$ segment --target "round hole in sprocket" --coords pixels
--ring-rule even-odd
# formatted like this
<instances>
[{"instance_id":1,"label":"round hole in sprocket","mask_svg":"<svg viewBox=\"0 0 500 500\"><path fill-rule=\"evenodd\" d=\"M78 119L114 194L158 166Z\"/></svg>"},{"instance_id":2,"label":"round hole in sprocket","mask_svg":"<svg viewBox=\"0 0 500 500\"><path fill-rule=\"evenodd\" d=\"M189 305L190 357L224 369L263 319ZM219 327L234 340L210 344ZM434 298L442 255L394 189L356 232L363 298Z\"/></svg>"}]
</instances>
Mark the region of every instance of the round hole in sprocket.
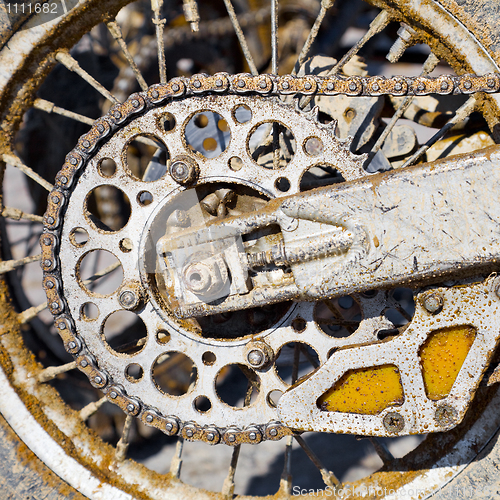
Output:
<instances>
[{"instance_id":1,"label":"round hole in sprocket","mask_svg":"<svg viewBox=\"0 0 500 500\"><path fill-rule=\"evenodd\" d=\"M315 350L307 344L302 342L290 342L281 347L276 358L275 365L277 374L286 384L290 385L311 372L319 366L319 357Z\"/></svg>"},{"instance_id":2,"label":"round hole in sprocket","mask_svg":"<svg viewBox=\"0 0 500 500\"><path fill-rule=\"evenodd\" d=\"M95 296L108 296L117 290L122 283L123 279L123 270L120 262L115 255L106 250L98 249L86 252L76 267L77 275L79 279L80 286L88 293Z\"/></svg>"},{"instance_id":3,"label":"round hole in sprocket","mask_svg":"<svg viewBox=\"0 0 500 500\"><path fill-rule=\"evenodd\" d=\"M211 409L212 405L209 399L205 396L198 396L194 401L193 403L194 407L197 411L201 413L205 413L209 411Z\"/></svg>"},{"instance_id":4,"label":"round hole in sprocket","mask_svg":"<svg viewBox=\"0 0 500 500\"><path fill-rule=\"evenodd\" d=\"M270 121L262 123L255 128L250 135L248 142L248 146L252 159L259 165L268 169L277 169L286 167L293 158L296 150L296 141L291 131L283 123Z\"/></svg>"},{"instance_id":5,"label":"round hole in sprocket","mask_svg":"<svg viewBox=\"0 0 500 500\"><path fill-rule=\"evenodd\" d=\"M75 247L79 248L84 246L87 242L89 238L88 232L83 228L78 227L73 229L72 229L69 236L70 241Z\"/></svg>"},{"instance_id":6,"label":"round hole in sprocket","mask_svg":"<svg viewBox=\"0 0 500 500\"><path fill-rule=\"evenodd\" d=\"M185 140L188 146L194 151L206 158L210 159L218 156L227 149L231 136L230 130L226 120L220 114L210 111L202 111L195 114L187 121L184 131Z\"/></svg>"},{"instance_id":7,"label":"round hole in sprocket","mask_svg":"<svg viewBox=\"0 0 500 500\"><path fill-rule=\"evenodd\" d=\"M144 370L143 369L139 364L135 363L131 363L126 367L125 374L126 377L129 381L134 383L139 381L143 378L144 374Z\"/></svg>"},{"instance_id":8,"label":"round hole in sprocket","mask_svg":"<svg viewBox=\"0 0 500 500\"><path fill-rule=\"evenodd\" d=\"M114 176L116 172L117 167L115 162L113 159L109 158L105 158L101 160L100 161L98 165L98 171L101 176L107 178Z\"/></svg>"},{"instance_id":9,"label":"round hole in sprocket","mask_svg":"<svg viewBox=\"0 0 500 500\"><path fill-rule=\"evenodd\" d=\"M215 385L216 392L219 398L226 404L234 408L240 408L246 406L250 406L256 399L259 393L258 387L260 387L260 380L257 374L252 370L244 365L236 364L231 364L223 367L216 376Z\"/></svg>"},{"instance_id":10,"label":"round hole in sprocket","mask_svg":"<svg viewBox=\"0 0 500 500\"><path fill-rule=\"evenodd\" d=\"M115 232L120 230L127 224L131 214L130 201L126 194L120 189L111 185L102 185L93 189L88 195L85 202L85 214L90 223L99 230L107 232Z\"/></svg>"},{"instance_id":11,"label":"round hole in sprocket","mask_svg":"<svg viewBox=\"0 0 500 500\"><path fill-rule=\"evenodd\" d=\"M142 319L136 314L130 311L120 310L109 315L106 319L103 326L103 335L106 345L115 353L127 355L134 355L141 351L145 345L147 340L147 329Z\"/></svg>"},{"instance_id":12,"label":"round hole in sprocket","mask_svg":"<svg viewBox=\"0 0 500 500\"><path fill-rule=\"evenodd\" d=\"M179 351L170 351L160 355L155 361L152 370L152 377L155 384L159 391L167 395L174 396L181 396L188 393L189 389L195 385L197 378L197 369L191 358Z\"/></svg>"},{"instance_id":13,"label":"round hole in sprocket","mask_svg":"<svg viewBox=\"0 0 500 500\"><path fill-rule=\"evenodd\" d=\"M129 141L123 152L123 158L127 173L133 178L145 182L153 182L163 177L167 171L167 161L170 157L168 149L161 139L151 134L139 134Z\"/></svg>"},{"instance_id":14,"label":"round hole in sprocket","mask_svg":"<svg viewBox=\"0 0 500 500\"><path fill-rule=\"evenodd\" d=\"M316 305L314 311L314 317L316 322L322 331L331 337L340 338L350 337L358 328L362 318L360 304L350 296L343 296L333 299L325 299Z\"/></svg>"}]
</instances>

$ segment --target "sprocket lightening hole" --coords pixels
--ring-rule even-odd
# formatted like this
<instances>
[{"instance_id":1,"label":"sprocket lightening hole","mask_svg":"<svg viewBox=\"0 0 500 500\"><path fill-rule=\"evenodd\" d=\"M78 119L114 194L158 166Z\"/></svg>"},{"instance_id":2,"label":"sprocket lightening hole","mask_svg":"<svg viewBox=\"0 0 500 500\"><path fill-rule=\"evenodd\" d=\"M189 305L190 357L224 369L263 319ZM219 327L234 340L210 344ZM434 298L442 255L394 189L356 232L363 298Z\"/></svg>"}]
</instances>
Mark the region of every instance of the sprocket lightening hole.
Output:
<instances>
[{"instance_id":1,"label":"sprocket lightening hole","mask_svg":"<svg viewBox=\"0 0 500 500\"><path fill-rule=\"evenodd\" d=\"M215 386L216 392L221 401L234 408L240 408L246 406L250 406L256 399L259 393L260 383L260 379L254 371L243 365L236 364L227 365L220 370L216 377Z\"/></svg>"},{"instance_id":2,"label":"sprocket lightening hole","mask_svg":"<svg viewBox=\"0 0 500 500\"><path fill-rule=\"evenodd\" d=\"M103 335L106 345L116 354L134 355L141 351L145 346L147 338L147 332L146 327L142 319L136 314L130 311L121 310L113 313L106 318L103 327Z\"/></svg>"},{"instance_id":3,"label":"sprocket lightening hole","mask_svg":"<svg viewBox=\"0 0 500 500\"><path fill-rule=\"evenodd\" d=\"M277 374L286 384L290 385L297 380L309 373L319 366L319 357L312 347L305 343L299 342L291 342L282 346L275 361L275 366Z\"/></svg>"},{"instance_id":4,"label":"sprocket lightening hole","mask_svg":"<svg viewBox=\"0 0 500 500\"><path fill-rule=\"evenodd\" d=\"M350 296L346 296L333 299L325 299L317 304L314 311L314 317L321 330L328 335L337 338L341 338L348 337L354 333L359 326L361 319L361 309L358 303Z\"/></svg>"},{"instance_id":5,"label":"sprocket lightening hole","mask_svg":"<svg viewBox=\"0 0 500 500\"><path fill-rule=\"evenodd\" d=\"M227 121L217 113L209 111L203 111L193 115L186 125L184 130L185 140L188 146L197 153L209 159L214 158L218 156L227 149L230 141L231 135Z\"/></svg>"},{"instance_id":6,"label":"sprocket lightening hole","mask_svg":"<svg viewBox=\"0 0 500 500\"><path fill-rule=\"evenodd\" d=\"M278 122L264 122L257 126L251 133L248 142L248 146L252 159L259 165L267 169L282 168L286 167L293 158L296 150L296 141L291 131L284 125ZM276 158L274 152L276 149Z\"/></svg>"},{"instance_id":7,"label":"sprocket lightening hole","mask_svg":"<svg viewBox=\"0 0 500 500\"><path fill-rule=\"evenodd\" d=\"M126 194L120 189L111 185L102 185L93 189L88 195L85 202L85 216L93 226L99 230L107 232L115 232L120 230L127 224L131 214L130 201Z\"/></svg>"},{"instance_id":8,"label":"sprocket lightening hole","mask_svg":"<svg viewBox=\"0 0 500 500\"><path fill-rule=\"evenodd\" d=\"M181 396L189 392L190 388L193 388L197 379L197 368L193 361L183 353L176 351L170 351L160 355L155 361L152 370L152 378L159 391L167 395L174 396Z\"/></svg>"}]
</instances>

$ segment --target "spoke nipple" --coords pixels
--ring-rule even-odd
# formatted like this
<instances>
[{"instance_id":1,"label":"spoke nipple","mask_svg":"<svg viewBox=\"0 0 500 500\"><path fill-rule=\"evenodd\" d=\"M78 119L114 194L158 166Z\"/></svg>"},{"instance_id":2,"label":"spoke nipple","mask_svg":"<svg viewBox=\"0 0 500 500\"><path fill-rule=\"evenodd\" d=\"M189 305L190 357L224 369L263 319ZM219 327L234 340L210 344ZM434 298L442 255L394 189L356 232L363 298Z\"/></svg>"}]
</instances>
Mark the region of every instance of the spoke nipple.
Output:
<instances>
[{"instance_id":1,"label":"spoke nipple","mask_svg":"<svg viewBox=\"0 0 500 500\"><path fill-rule=\"evenodd\" d=\"M423 302L424 307L429 313L434 314L440 312L443 307L444 303L444 299L443 299L442 295L436 292L431 292L424 297Z\"/></svg>"},{"instance_id":2,"label":"spoke nipple","mask_svg":"<svg viewBox=\"0 0 500 500\"><path fill-rule=\"evenodd\" d=\"M384 416L383 420L383 424L386 430L390 433L398 433L402 431L405 425L404 418L402 415L396 412L389 412Z\"/></svg>"}]
</instances>

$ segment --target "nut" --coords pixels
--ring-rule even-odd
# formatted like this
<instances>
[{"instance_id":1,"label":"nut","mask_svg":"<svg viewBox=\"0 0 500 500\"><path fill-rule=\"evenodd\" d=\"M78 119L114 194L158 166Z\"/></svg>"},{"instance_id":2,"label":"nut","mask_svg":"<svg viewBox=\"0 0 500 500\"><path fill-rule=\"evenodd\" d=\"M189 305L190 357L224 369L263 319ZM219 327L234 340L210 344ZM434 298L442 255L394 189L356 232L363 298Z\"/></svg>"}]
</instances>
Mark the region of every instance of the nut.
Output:
<instances>
[{"instance_id":1,"label":"nut","mask_svg":"<svg viewBox=\"0 0 500 500\"><path fill-rule=\"evenodd\" d=\"M196 262L189 263L184 269L182 273L182 281L186 288L193 293L206 299L215 299L223 296L230 290L226 290L226 286L229 282L229 278L226 264L222 257L218 256L214 256L201 259Z\"/></svg>"},{"instance_id":2,"label":"nut","mask_svg":"<svg viewBox=\"0 0 500 500\"><path fill-rule=\"evenodd\" d=\"M188 185L193 183L198 179L199 169L197 163L191 158L187 156L182 155L174 159L171 163L168 170L173 180L180 184L184 185Z\"/></svg>"}]
</instances>

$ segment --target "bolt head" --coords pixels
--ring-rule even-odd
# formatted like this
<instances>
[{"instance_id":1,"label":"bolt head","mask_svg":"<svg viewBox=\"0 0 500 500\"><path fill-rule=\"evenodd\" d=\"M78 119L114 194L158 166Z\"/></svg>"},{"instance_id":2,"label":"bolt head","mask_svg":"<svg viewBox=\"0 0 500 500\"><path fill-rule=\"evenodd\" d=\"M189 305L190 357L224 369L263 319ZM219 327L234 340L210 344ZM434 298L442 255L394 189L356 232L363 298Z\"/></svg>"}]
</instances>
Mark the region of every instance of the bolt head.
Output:
<instances>
[{"instance_id":1,"label":"bolt head","mask_svg":"<svg viewBox=\"0 0 500 500\"><path fill-rule=\"evenodd\" d=\"M189 157L182 156L172 162L169 167L169 172L173 180L178 183L183 185L191 183L195 181L198 175L198 169L197 165L194 160Z\"/></svg>"},{"instance_id":2,"label":"bolt head","mask_svg":"<svg viewBox=\"0 0 500 500\"><path fill-rule=\"evenodd\" d=\"M119 297L119 302L122 307L128 310L135 308L137 306L139 302L139 298L135 292L130 290L124 290L126 291L122 291Z\"/></svg>"},{"instance_id":3,"label":"bolt head","mask_svg":"<svg viewBox=\"0 0 500 500\"><path fill-rule=\"evenodd\" d=\"M452 425L456 422L458 417L457 412L453 406L447 404L443 404L436 408L434 417L437 424L442 427L448 427Z\"/></svg>"},{"instance_id":4,"label":"bolt head","mask_svg":"<svg viewBox=\"0 0 500 500\"><path fill-rule=\"evenodd\" d=\"M383 419L383 424L386 430L390 433L398 433L402 431L404 427L404 417L400 414L396 412L387 413Z\"/></svg>"},{"instance_id":5,"label":"bolt head","mask_svg":"<svg viewBox=\"0 0 500 500\"><path fill-rule=\"evenodd\" d=\"M260 366L265 360L265 355L262 351L255 349L253 349L248 353L247 358L248 362L253 366Z\"/></svg>"},{"instance_id":6,"label":"bolt head","mask_svg":"<svg viewBox=\"0 0 500 500\"><path fill-rule=\"evenodd\" d=\"M440 293L432 292L425 297L423 303L424 308L431 314L435 314L441 311L444 303L444 300Z\"/></svg>"}]
</instances>

